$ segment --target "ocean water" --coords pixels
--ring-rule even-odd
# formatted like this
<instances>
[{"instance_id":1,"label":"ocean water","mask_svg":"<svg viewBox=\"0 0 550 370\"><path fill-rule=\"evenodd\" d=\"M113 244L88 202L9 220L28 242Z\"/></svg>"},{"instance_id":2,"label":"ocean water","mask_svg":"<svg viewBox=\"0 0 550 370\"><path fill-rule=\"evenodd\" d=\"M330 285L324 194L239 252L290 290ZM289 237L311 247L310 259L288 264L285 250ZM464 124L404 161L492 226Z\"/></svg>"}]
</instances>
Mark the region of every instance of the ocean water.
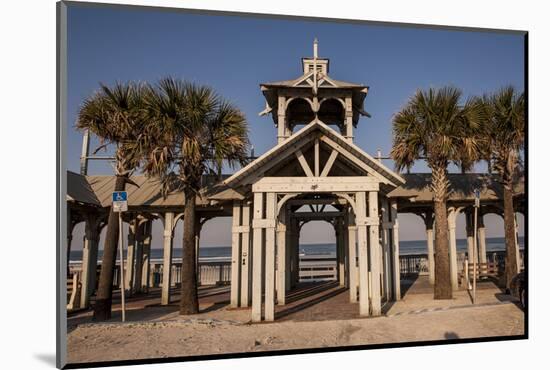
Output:
<instances>
[{"instance_id":1,"label":"ocean water","mask_svg":"<svg viewBox=\"0 0 550 370\"><path fill-rule=\"evenodd\" d=\"M300 244L300 252L304 255L323 255L329 257L336 257L336 248L335 244L328 243L326 244ZM201 247L199 253L199 258L204 259L225 259L231 256L231 246L220 246L218 247ZM425 240L418 240L416 241L400 241L400 255L423 254L427 253L427 245ZM488 252L505 251L505 246L504 238L486 238L486 248ZM467 239L457 239L457 251L458 253L467 251ZM151 259L162 259L163 255L163 250L158 248L151 249ZM70 256L71 261L81 261L82 257L82 250L73 250ZM181 258L182 254L181 248L174 248L173 253L174 258ZM519 241L520 250L524 248L524 238L520 236ZM102 256L102 249L98 254L98 259L101 260Z\"/></svg>"}]
</instances>

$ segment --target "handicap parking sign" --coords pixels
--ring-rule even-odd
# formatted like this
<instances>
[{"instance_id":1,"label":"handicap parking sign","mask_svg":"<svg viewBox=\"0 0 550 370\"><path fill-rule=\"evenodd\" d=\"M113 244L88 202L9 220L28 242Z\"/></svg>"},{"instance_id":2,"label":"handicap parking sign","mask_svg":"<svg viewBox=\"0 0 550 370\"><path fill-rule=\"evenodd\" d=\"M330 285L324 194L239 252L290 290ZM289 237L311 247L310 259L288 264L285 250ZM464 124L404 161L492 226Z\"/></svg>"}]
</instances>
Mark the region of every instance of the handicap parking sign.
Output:
<instances>
[{"instance_id":1,"label":"handicap parking sign","mask_svg":"<svg viewBox=\"0 0 550 370\"><path fill-rule=\"evenodd\" d=\"M113 211L116 212L123 212L127 211L127 192L125 191L121 191L117 192L113 192L112 195L112 201Z\"/></svg>"}]
</instances>

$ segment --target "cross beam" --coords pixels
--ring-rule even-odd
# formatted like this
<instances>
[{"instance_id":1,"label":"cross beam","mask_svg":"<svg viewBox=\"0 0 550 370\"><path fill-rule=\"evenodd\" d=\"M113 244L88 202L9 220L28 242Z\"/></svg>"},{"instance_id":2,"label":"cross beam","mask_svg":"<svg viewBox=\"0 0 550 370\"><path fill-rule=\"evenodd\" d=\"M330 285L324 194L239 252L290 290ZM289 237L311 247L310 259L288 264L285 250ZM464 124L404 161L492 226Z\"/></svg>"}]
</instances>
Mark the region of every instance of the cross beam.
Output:
<instances>
[{"instance_id":1,"label":"cross beam","mask_svg":"<svg viewBox=\"0 0 550 370\"><path fill-rule=\"evenodd\" d=\"M332 193L337 192L379 191L379 180L373 177L367 176L343 176L341 177L265 177L257 181L252 187L252 192L285 193L309 193L328 192Z\"/></svg>"}]
</instances>

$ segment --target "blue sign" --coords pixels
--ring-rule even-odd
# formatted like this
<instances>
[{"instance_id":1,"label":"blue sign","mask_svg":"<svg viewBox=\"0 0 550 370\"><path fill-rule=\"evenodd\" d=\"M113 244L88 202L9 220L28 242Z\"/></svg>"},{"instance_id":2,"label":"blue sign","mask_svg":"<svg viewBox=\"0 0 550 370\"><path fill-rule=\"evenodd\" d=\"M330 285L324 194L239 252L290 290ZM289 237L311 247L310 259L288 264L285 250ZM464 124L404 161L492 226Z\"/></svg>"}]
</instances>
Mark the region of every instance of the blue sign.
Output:
<instances>
[{"instance_id":1,"label":"blue sign","mask_svg":"<svg viewBox=\"0 0 550 370\"><path fill-rule=\"evenodd\" d=\"M121 191L117 192L113 192L112 195L112 201L115 202L127 201L127 192L125 191Z\"/></svg>"}]
</instances>

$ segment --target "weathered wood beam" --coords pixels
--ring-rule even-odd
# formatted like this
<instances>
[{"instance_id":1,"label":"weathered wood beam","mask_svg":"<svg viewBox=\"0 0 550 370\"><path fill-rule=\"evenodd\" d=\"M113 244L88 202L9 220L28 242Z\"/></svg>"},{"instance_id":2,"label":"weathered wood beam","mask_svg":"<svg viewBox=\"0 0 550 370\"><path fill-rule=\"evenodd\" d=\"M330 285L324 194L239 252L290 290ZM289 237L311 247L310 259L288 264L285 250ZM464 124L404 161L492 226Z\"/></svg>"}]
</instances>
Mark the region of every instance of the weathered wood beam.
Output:
<instances>
[{"instance_id":1,"label":"weathered wood beam","mask_svg":"<svg viewBox=\"0 0 550 370\"><path fill-rule=\"evenodd\" d=\"M379 183L376 178L372 177L352 176L344 177L265 177L256 182L252 187L252 192L264 192L293 193L297 192L304 193L329 192L333 193L338 192L379 191Z\"/></svg>"},{"instance_id":2,"label":"weathered wood beam","mask_svg":"<svg viewBox=\"0 0 550 370\"><path fill-rule=\"evenodd\" d=\"M296 156L300 164L306 175L306 176L310 177L314 177L314 175L309 166L301 150L297 150L295 153Z\"/></svg>"},{"instance_id":3,"label":"weathered wood beam","mask_svg":"<svg viewBox=\"0 0 550 370\"><path fill-rule=\"evenodd\" d=\"M333 149L320 175L322 177L326 177L332 168L333 165L338 155L338 151L334 149Z\"/></svg>"},{"instance_id":4,"label":"weathered wood beam","mask_svg":"<svg viewBox=\"0 0 550 370\"><path fill-rule=\"evenodd\" d=\"M315 176L317 177L319 176L320 168L319 146L319 139L317 138L315 139L314 148L314 166Z\"/></svg>"},{"instance_id":5,"label":"weathered wood beam","mask_svg":"<svg viewBox=\"0 0 550 370\"><path fill-rule=\"evenodd\" d=\"M368 166L365 162L361 160L337 143L328 137L323 135L319 139L324 142L334 149L336 150L352 163L366 171L370 174L377 178L381 182L388 183L387 179L381 175L370 166Z\"/></svg>"},{"instance_id":6,"label":"weathered wood beam","mask_svg":"<svg viewBox=\"0 0 550 370\"><path fill-rule=\"evenodd\" d=\"M338 212L335 211L331 212L297 212L292 214L291 217L298 218L322 217L336 217L343 216L345 212Z\"/></svg>"}]
</instances>

